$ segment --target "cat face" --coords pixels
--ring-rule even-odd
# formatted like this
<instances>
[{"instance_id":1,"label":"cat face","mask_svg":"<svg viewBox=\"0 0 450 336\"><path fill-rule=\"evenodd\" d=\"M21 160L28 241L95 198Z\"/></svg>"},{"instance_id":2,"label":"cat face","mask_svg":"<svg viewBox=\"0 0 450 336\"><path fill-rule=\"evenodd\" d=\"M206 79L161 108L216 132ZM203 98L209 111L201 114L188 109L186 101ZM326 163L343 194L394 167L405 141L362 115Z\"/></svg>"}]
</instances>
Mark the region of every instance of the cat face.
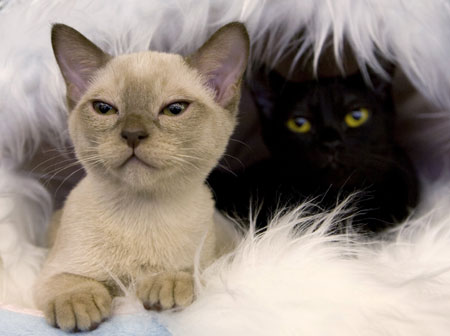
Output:
<instances>
[{"instance_id":1,"label":"cat face","mask_svg":"<svg viewBox=\"0 0 450 336\"><path fill-rule=\"evenodd\" d=\"M272 96L260 104L263 111L263 133L264 139L273 156L284 162L287 168L295 174L306 171L319 177L324 184L342 185L349 182L351 175L359 183L368 176L375 178L388 168L393 142L393 106L388 86L376 81L374 90L367 87L360 75L356 75L345 78L335 78L323 79L319 81L301 83L287 82L276 74L271 73Z\"/></svg>"},{"instance_id":2,"label":"cat face","mask_svg":"<svg viewBox=\"0 0 450 336\"><path fill-rule=\"evenodd\" d=\"M78 157L87 171L108 179L129 185L136 189L163 188L172 184L186 184L203 179L216 164L223 152L234 127L240 80L245 69L248 52L248 39L242 26L232 26L231 28L220 31L195 54L189 60L178 55L152 52L124 55L113 58L105 54L78 33L65 26L53 40L55 54L67 84L69 105L74 105L69 117L69 131ZM225 64L228 51L226 45L221 54L212 60L208 53L221 41L222 35L230 35L237 39L229 49L238 48L241 54L232 64ZM223 84L221 66L231 69L228 83ZM63 41L74 40L79 44L71 47L78 50L69 52ZM80 62L71 60L73 52L84 55ZM215 68L208 67L211 62Z\"/></svg>"},{"instance_id":3,"label":"cat face","mask_svg":"<svg viewBox=\"0 0 450 336\"><path fill-rule=\"evenodd\" d=\"M136 186L153 184L156 180L172 178L176 175L189 179L206 174L220 156L234 127L234 114L218 109L210 92L205 91L196 72L188 67L181 56L152 53L144 53L139 55L129 55L115 58L101 71L71 114L69 120L69 129L79 158L86 168L115 177ZM104 109L113 109L112 113L99 111L99 102L109 104ZM134 144L127 141L134 137L138 136Z\"/></svg>"}]
</instances>

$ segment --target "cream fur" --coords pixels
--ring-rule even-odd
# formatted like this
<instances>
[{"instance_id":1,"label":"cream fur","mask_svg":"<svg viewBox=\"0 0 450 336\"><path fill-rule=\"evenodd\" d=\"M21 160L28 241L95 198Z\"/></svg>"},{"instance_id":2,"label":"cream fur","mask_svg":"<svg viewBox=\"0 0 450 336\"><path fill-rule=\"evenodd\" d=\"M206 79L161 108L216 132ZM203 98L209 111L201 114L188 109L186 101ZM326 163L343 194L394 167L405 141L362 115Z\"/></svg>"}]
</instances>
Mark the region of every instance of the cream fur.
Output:
<instances>
[{"instance_id":1,"label":"cream fur","mask_svg":"<svg viewBox=\"0 0 450 336\"><path fill-rule=\"evenodd\" d=\"M55 213L52 230L56 232L55 240L37 282L35 300L38 307L43 310L49 323L65 330L86 330L94 327L110 314L112 297L123 294L117 283L136 284L139 297L148 308L166 309L190 304L193 298L193 279L194 263L197 258L201 267L210 264L225 247L217 245L212 194L203 181L223 153L236 123L236 111L240 93L240 81L245 69L248 53L248 39L244 26L231 23L217 32L188 62L196 64L190 66L181 56L154 52L125 55L111 59L77 32L65 26L55 25L52 32L52 40L56 57L68 87L69 106L74 106L69 118L69 128L76 154L88 174L69 194L61 213ZM224 84L220 82L221 65L235 40L239 42L239 48L232 51L242 53L231 69L236 74L232 82ZM174 116L164 114L165 106L177 101L189 101L189 106L182 114ZM104 115L94 110L94 101L103 101L114 106L114 114ZM132 146L124 138L124 131L146 133L139 143ZM204 81L212 70L220 77L216 80L218 93ZM201 70L204 63L216 65L217 69ZM220 98L220 90L228 91L228 99ZM221 42L225 35L230 42L228 48ZM202 50L219 50L211 55Z\"/></svg>"}]
</instances>

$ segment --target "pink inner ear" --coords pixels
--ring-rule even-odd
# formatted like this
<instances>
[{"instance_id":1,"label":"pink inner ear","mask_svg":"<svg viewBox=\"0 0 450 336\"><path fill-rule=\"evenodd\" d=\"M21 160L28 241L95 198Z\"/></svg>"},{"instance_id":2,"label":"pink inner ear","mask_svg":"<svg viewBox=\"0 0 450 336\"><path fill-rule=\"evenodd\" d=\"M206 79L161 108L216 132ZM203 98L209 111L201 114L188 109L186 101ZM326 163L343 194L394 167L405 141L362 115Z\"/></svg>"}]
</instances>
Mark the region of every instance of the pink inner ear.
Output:
<instances>
[{"instance_id":1,"label":"pink inner ear","mask_svg":"<svg viewBox=\"0 0 450 336\"><path fill-rule=\"evenodd\" d=\"M67 62L65 57L58 58L63 69L63 73L66 78L66 81L71 84L67 87L68 95L73 101L78 101L86 90L88 85L88 81L87 76L83 76L83 69L75 64L69 65Z\"/></svg>"},{"instance_id":2,"label":"pink inner ear","mask_svg":"<svg viewBox=\"0 0 450 336\"><path fill-rule=\"evenodd\" d=\"M237 36L231 43L226 43L225 46L221 46L225 49L225 56L217 62L220 64L213 69L211 69L207 75L208 79L208 85L214 89L216 93L216 101L222 106L226 106L234 96L236 94L235 90L235 86L244 72L246 63L247 53L246 47L242 40Z\"/></svg>"},{"instance_id":3,"label":"pink inner ear","mask_svg":"<svg viewBox=\"0 0 450 336\"><path fill-rule=\"evenodd\" d=\"M236 54L226 58L225 62L221 64L219 68L214 70L210 75L210 84L216 91L216 100L220 105L225 106L235 94L234 87L239 78L242 74L243 69L243 59L242 55Z\"/></svg>"},{"instance_id":4,"label":"pink inner ear","mask_svg":"<svg viewBox=\"0 0 450 336\"><path fill-rule=\"evenodd\" d=\"M80 73L83 69L69 69L66 73L71 84L70 92L71 98L77 101L79 100L86 90L88 86L88 79L81 76Z\"/></svg>"},{"instance_id":5,"label":"pink inner ear","mask_svg":"<svg viewBox=\"0 0 450 336\"><path fill-rule=\"evenodd\" d=\"M106 64L111 57L73 28L60 24L55 24L52 29L52 45L56 59L67 85L67 94L69 101L76 104L86 91L90 83L91 78L96 71Z\"/></svg>"}]
</instances>

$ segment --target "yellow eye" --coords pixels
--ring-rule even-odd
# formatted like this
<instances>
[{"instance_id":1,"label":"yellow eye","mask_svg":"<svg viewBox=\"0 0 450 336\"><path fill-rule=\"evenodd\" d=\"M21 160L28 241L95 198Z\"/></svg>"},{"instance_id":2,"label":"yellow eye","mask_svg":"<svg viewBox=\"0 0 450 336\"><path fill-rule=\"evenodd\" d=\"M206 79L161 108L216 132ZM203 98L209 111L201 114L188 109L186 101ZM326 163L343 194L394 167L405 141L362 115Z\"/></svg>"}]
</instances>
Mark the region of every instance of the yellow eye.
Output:
<instances>
[{"instance_id":1,"label":"yellow eye","mask_svg":"<svg viewBox=\"0 0 450 336\"><path fill-rule=\"evenodd\" d=\"M93 107L96 112L102 115L110 115L118 113L117 109L114 107L108 104L101 101L94 101L92 104Z\"/></svg>"},{"instance_id":2,"label":"yellow eye","mask_svg":"<svg viewBox=\"0 0 450 336\"><path fill-rule=\"evenodd\" d=\"M306 118L300 117L292 117L294 118L290 118L287 122L287 127L292 131L298 133L305 133L309 132L311 128L311 124L310 123Z\"/></svg>"},{"instance_id":3,"label":"yellow eye","mask_svg":"<svg viewBox=\"0 0 450 336\"><path fill-rule=\"evenodd\" d=\"M189 103L185 102L178 102L170 104L163 109L161 113L168 116L177 116L181 114L186 110L189 105Z\"/></svg>"},{"instance_id":4,"label":"yellow eye","mask_svg":"<svg viewBox=\"0 0 450 336\"><path fill-rule=\"evenodd\" d=\"M369 110L366 108L359 108L361 109L354 110L346 115L345 118L345 122L348 126L352 128L356 128L366 123L369 118L370 114Z\"/></svg>"}]
</instances>

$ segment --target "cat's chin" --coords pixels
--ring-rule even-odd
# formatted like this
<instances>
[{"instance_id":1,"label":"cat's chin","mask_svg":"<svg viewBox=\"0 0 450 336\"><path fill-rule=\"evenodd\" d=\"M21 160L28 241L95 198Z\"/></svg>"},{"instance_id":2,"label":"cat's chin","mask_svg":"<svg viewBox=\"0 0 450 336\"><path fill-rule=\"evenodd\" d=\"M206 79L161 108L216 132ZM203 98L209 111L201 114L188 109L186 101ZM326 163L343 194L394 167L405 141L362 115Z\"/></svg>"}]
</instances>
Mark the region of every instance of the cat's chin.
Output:
<instances>
[{"instance_id":1,"label":"cat's chin","mask_svg":"<svg viewBox=\"0 0 450 336\"><path fill-rule=\"evenodd\" d=\"M134 155L129 158L122 164L121 168L134 169L146 168L152 170L156 170L159 168L147 162Z\"/></svg>"},{"instance_id":2,"label":"cat's chin","mask_svg":"<svg viewBox=\"0 0 450 336\"><path fill-rule=\"evenodd\" d=\"M148 190L155 189L161 182L164 178L167 172L167 169L160 168L135 156L131 156L119 164L111 164L104 166L95 165L90 167L89 171L104 181L120 186L120 185L130 187L135 190L143 191Z\"/></svg>"},{"instance_id":3,"label":"cat's chin","mask_svg":"<svg viewBox=\"0 0 450 336\"><path fill-rule=\"evenodd\" d=\"M135 157L129 159L120 167L116 170L115 175L123 182L135 188L148 188L153 186L161 179L162 175L164 175L162 171L156 167L149 164Z\"/></svg>"}]
</instances>

